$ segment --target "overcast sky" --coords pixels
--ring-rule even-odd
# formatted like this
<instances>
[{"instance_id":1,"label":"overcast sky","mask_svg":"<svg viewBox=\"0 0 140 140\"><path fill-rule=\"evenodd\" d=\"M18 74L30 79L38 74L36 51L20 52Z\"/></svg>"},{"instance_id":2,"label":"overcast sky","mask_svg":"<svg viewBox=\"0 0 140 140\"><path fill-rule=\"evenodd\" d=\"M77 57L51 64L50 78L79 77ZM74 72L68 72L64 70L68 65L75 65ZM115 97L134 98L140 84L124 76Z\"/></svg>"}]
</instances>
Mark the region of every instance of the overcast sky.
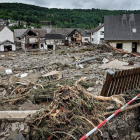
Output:
<instances>
[{"instance_id":1,"label":"overcast sky","mask_svg":"<svg viewBox=\"0 0 140 140\"><path fill-rule=\"evenodd\" d=\"M140 8L140 0L0 0L0 4L2 2L16 2L30 4L44 7L53 8L61 8L76 9L86 9L97 8L101 9L118 10L139 10Z\"/></svg>"}]
</instances>

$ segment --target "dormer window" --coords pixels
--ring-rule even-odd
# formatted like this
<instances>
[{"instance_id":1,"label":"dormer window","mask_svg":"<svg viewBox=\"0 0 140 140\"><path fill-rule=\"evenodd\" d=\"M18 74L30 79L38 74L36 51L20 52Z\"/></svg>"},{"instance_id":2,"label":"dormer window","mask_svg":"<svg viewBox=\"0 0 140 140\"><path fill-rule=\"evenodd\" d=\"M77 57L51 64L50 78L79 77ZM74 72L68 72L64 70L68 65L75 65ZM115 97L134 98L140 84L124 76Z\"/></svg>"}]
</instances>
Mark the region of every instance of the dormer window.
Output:
<instances>
[{"instance_id":1,"label":"dormer window","mask_svg":"<svg viewBox=\"0 0 140 140\"><path fill-rule=\"evenodd\" d=\"M134 29L133 27L132 32L135 33L137 32L135 27Z\"/></svg>"}]
</instances>

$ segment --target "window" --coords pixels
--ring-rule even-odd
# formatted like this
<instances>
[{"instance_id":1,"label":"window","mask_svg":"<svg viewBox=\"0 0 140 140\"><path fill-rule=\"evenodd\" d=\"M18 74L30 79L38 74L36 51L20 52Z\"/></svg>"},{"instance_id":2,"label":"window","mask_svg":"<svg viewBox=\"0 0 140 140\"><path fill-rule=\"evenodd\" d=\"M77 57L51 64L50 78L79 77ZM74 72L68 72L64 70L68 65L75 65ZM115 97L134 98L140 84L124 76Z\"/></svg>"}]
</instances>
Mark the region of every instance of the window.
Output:
<instances>
[{"instance_id":1,"label":"window","mask_svg":"<svg viewBox=\"0 0 140 140\"><path fill-rule=\"evenodd\" d=\"M104 38L100 38L100 43L103 43L104 42Z\"/></svg>"},{"instance_id":2,"label":"window","mask_svg":"<svg viewBox=\"0 0 140 140\"><path fill-rule=\"evenodd\" d=\"M137 32L135 27L134 29L133 27L132 32L135 33Z\"/></svg>"},{"instance_id":3,"label":"window","mask_svg":"<svg viewBox=\"0 0 140 140\"><path fill-rule=\"evenodd\" d=\"M44 46L44 44L41 44L41 48L45 47Z\"/></svg>"},{"instance_id":4,"label":"window","mask_svg":"<svg viewBox=\"0 0 140 140\"><path fill-rule=\"evenodd\" d=\"M86 41L88 41L88 38L83 39Z\"/></svg>"},{"instance_id":5,"label":"window","mask_svg":"<svg viewBox=\"0 0 140 140\"><path fill-rule=\"evenodd\" d=\"M116 48L121 49L123 48L123 44L121 43L117 43L116 46Z\"/></svg>"},{"instance_id":6,"label":"window","mask_svg":"<svg viewBox=\"0 0 140 140\"><path fill-rule=\"evenodd\" d=\"M94 41L94 38L92 38L92 41Z\"/></svg>"},{"instance_id":7,"label":"window","mask_svg":"<svg viewBox=\"0 0 140 140\"><path fill-rule=\"evenodd\" d=\"M100 35L104 35L104 31L100 31Z\"/></svg>"}]
</instances>

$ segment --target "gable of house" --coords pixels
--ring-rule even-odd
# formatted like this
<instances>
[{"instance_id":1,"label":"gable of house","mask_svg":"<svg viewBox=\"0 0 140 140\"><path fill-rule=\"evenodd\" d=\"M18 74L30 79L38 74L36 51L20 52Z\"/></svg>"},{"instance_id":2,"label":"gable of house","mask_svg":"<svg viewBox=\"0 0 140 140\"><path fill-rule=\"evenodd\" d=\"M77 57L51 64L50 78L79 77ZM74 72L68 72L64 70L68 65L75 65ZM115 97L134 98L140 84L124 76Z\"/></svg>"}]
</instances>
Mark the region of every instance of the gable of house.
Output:
<instances>
[{"instance_id":1,"label":"gable of house","mask_svg":"<svg viewBox=\"0 0 140 140\"><path fill-rule=\"evenodd\" d=\"M2 41L8 40L12 42L14 42L14 38L13 33L7 26L1 26L0 29L0 42L4 42Z\"/></svg>"},{"instance_id":2,"label":"gable of house","mask_svg":"<svg viewBox=\"0 0 140 140\"><path fill-rule=\"evenodd\" d=\"M37 33L36 33L32 30L28 29L30 30L26 30L21 36L21 38L24 38L26 36L38 36Z\"/></svg>"},{"instance_id":3,"label":"gable of house","mask_svg":"<svg viewBox=\"0 0 140 140\"><path fill-rule=\"evenodd\" d=\"M21 38L21 37L23 34L27 29L14 29L14 37L17 38Z\"/></svg>"},{"instance_id":4,"label":"gable of house","mask_svg":"<svg viewBox=\"0 0 140 140\"><path fill-rule=\"evenodd\" d=\"M32 31L36 33L40 38L44 38L47 33L46 29L32 29Z\"/></svg>"},{"instance_id":5,"label":"gable of house","mask_svg":"<svg viewBox=\"0 0 140 140\"><path fill-rule=\"evenodd\" d=\"M98 44L103 43L104 37L104 24L102 24L98 26L91 30L91 43L96 44Z\"/></svg>"},{"instance_id":6,"label":"gable of house","mask_svg":"<svg viewBox=\"0 0 140 140\"><path fill-rule=\"evenodd\" d=\"M98 31L99 30L104 27L104 24L102 24L98 26L93 29L91 29L91 33L92 31L93 33Z\"/></svg>"}]
</instances>

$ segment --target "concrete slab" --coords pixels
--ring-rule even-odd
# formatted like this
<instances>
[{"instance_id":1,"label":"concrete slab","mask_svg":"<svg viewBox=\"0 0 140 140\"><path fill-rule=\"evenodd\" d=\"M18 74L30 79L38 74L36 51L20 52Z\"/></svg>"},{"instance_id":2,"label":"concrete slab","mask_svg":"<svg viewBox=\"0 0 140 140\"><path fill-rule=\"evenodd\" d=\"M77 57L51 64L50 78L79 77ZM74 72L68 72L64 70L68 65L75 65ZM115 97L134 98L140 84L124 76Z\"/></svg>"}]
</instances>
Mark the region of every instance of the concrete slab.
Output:
<instances>
[{"instance_id":1,"label":"concrete slab","mask_svg":"<svg viewBox=\"0 0 140 140\"><path fill-rule=\"evenodd\" d=\"M10 121L23 121L28 115L32 115L31 116L38 111L40 110L32 110L26 111L28 110L24 111L0 111L0 120L6 119Z\"/></svg>"}]
</instances>

